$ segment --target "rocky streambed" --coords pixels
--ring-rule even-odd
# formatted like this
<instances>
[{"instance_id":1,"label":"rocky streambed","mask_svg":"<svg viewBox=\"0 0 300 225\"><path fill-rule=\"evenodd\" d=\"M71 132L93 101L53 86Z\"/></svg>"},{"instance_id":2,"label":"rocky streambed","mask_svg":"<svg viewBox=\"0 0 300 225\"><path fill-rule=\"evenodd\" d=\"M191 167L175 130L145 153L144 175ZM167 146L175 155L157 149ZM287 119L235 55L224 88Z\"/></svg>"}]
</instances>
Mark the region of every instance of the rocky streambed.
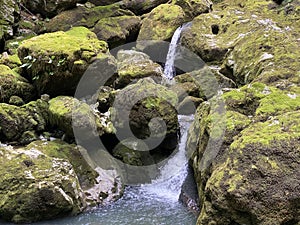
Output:
<instances>
[{"instance_id":1,"label":"rocky streambed","mask_svg":"<svg viewBox=\"0 0 300 225\"><path fill-rule=\"evenodd\" d=\"M160 167L175 152L178 145L179 126L177 114L196 114L188 134L186 152L197 185L199 216L196 224L245 225L288 225L299 224L300 218L299 185L300 107L300 35L300 2L296 0L275 1L267 0L210 1L206 0L142 1L83 1L65 0L58 3L52 1L0 0L0 162L0 218L17 223L27 223L78 214L98 206L107 207L122 196L126 185L146 183L156 178ZM176 29L188 21L190 25L182 31L179 42L183 47L178 50L174 64L178 73L171 85L164 80L163 68L168 50L164 41L170 41ZM176 224L194 224L194 220L187 220ZM173 224L171 219L164 224Z\"/></svg>"}]
</instances>

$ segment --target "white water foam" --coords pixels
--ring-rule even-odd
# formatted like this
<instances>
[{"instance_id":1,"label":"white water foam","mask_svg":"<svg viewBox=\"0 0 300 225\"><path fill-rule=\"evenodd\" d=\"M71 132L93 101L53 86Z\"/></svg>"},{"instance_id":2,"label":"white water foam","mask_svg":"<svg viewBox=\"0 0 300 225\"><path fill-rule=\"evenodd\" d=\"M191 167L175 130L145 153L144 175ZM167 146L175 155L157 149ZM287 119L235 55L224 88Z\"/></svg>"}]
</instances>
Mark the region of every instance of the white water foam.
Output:
<instances>
[{"instance_id":1,"label":"white water foam","mask_svg":"<svg viewBox=\"0 0 300 225\"><path fill-rule=\"evenodd\" d=\"M179 117L180 128L181 132L181 136L177 151L160 170L160 176L154 180L149 184L142 185L141 189L144 193L147 192L152 195L155 195L163 199L167 199L171 201L178 201L179 196L181 191L181 187L187 175L187 166L188 160L186 154L186 146L188 130L193 120L193 115L187 116L180 115Z\"/></svg>"}]
</instances>

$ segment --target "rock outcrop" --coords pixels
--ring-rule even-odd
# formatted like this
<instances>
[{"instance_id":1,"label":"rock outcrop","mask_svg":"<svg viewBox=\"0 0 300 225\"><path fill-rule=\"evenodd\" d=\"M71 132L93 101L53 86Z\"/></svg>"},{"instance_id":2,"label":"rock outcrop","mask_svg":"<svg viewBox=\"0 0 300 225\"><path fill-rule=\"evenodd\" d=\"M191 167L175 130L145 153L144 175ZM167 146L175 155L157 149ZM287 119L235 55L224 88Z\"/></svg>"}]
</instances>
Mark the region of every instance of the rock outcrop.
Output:
<instances>
[{"instance_id":1,"label":"rock outcrop","mask_svg":"<svg viewBox=\"0 0 300 225\"><path fill-rule=\"evenodd\" d=\"M201 212L197 224L201 225L208 224L248 224L297 224L299 220L298 190L299 168L299 158L297 154L299 150L299 102L299 46L299 26L293 22L297 14L294 10L291 14L286 13L283 6L279 6L269 1L225 1L215 5L213 13L203 14L194 19L191 29L184 31L182 40L184 44L208 62L221 65L221 73L234 81L239 88L235 89L224 89L222 93L201 104L196 113L195 120L189 132L188 151L196 150L190 159L193 164L200 199Z\"/></svg>"},{"instance_id":2,"label":"rock outcrop","mask_svg":"<svg viewBox=\"0 0 300 225\"><path fill-rule=\"evenodd\" d=\"M66 32L61 31L57 32L40 35L24 41L18 49L18 54L23 64L23 75L32 80L37 89L38 94L48 94L52 97L60 95L73 95L80 79L90 64L95 61L107 60L107 55L108 47L106 42L98 40L94 33L83 27L76 27Z\"/></svg>"}]
</instances>

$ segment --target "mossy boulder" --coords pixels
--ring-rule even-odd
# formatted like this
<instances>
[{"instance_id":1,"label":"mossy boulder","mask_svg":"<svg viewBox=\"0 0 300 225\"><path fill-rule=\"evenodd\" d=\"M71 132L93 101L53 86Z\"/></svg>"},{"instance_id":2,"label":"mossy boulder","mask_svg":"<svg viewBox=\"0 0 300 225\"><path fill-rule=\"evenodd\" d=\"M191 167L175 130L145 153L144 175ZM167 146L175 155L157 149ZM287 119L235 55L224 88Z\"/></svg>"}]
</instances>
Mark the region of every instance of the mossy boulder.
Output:
<instances>
[{"instance_id":1,"label":"mossy boulder","mask_svg":"<svg viewBox=\"0 0 300 225\"><path fill-rule=\"evenodd\" d=\"M298 201L299 173L298 155L299 149L299 112L296 111L277 116L265 122L254 123L242 131L240 137L237 137L231 144L225 158L214 165L214 169L204 189L205 196L209 196L210 201L204 196L203 208L197 224L207 224L208 221L213 221L217 224L230 224L234 222L238 224L277 224L296 223L299 219Z\"/></svg>"},{"instance_id":2,"label":"mossy boulder","mask_svg":"<svg viewBox=\"0 0 300 225\"><path fill-rule=\"evenodd\" d=\"M230 91L223 94L223 97L226 103L226 106L228 109L236 111L248 116L253 116L258 119L264 120L271 116L279 115L287 112L294 111L299 109L299 95L300 89L295 86L290 87L290 90L284 90L258 82L254 82L241 88Z\"/></svg>"},{"instance_id":3,"label":"mossy boulder","mask_svg":"<svg viewBox=\"0 0 300 225\"><path fill-rule=\"evenodd\" d=\"M147 43L147 41L155 40L160 41L169 41L172 37L176 29L186 21L186 17L185 13L181 7L177 5L166 4L162 4L155 8L143 19L141 29L137 39L138 43L137 47L142 50L151 43Z\"/></svg>"},{"instance_id":4,"label":"mossy boulder","mask_svg":"<svg viewBox=\"0 0 300 225\"><path fill-rule=\"evenodd\" d=\"M16 68L22 65L22 64L17 54L12 55L8 55L6 52L2 54L2 57L0 54L0 64L6 65L7 66L11 68L12 69L16 70L19 68Z\"/></svg>"},{"instance_id":5,"label":"mossy boulder","mask_svg":"<svg viewBox=\"0 0 300 225\"><path fill-rule=\"evenodd\" d=\"M55 98L54 98L49 101L49 123L52 127L56 127L65 132L68 137L74 137L73 129L77 130L76 131L76 135L80 135L81 140L87 140L97 136L106 133L113 133L114 129L107 115L101 114L95 109L91 106L76 99L72 97L64 96L60 96Z\"/></svg>"},{"instance_id":6,"label":"mossy boulder","mask_svg":"<svg viewBox=\"0 0 300 225\"><path fill-rule=\"evenodd\" d=\"M130 10L121 9L119 4L112 4L110 5L93 7L91 8L81 6L71 10L65 11L52 18L49 22L45 23L45 30L41 30L41 32L45 32L66 31L73 27L78 26L83 26L92 29L96 25L98 21L104 18L112 17L125 16L135 16Z\"/></svg>"},{"instance_id":7,"label":"mossy boulder","mask_svg":"<svg viewBox=\"0 0 300 225\"><path fill-rule=\"evenodd\" d=\"M98 21L96 25L94 27L93 31L97 36L99 40L103 40L107 42L108 43L110 48L113 48L125 43L135 41L137 38L140 26L141 21L139 17L135 16L119 16L117 17L112 17L104 18Z\"/></svg>"},{"instance_id":8,"label":"mossy boulder","mask_svg":"<svg viewBox=\"0 0 300 225\"><path fill-rule=\"evenodd\" d=\"M92 187L96 182L97 173L87 162L84 158L80 151L80 147L73 144L69 144L60 140L48 141L44 141L38 140L40 141L35 141L26 146L26 150L37 149L47 156L54 158L58 158L68 160L72 165L78 178L81 188L85 190Z\"/></svg>"},{"instance_id":9,"label":"mossy boulder","mask_svg":"<svg viewBox=\"0 0 300 225\"><path fill-rule=\"evenodd\" d=\"M178 99L175 93L163 86L155 83L151 78L143 78L135 84L129 85L117 93L115 99L113 107L112 121L117 130L117 133L127 138L136 137L140 139L145 139L146 143L151 150L153 147L153 143L162 143L163 147L166 151L174 149L176 146L177 141L178 125L176 106Z\"/></svg>"},{"instance_id":10,"label":"mossy boulder","mask_svg":"<svg viewBox=\"0 0 300 225\"><path fill-rule=\"evenodd\" d=\"M191 19L203 13L208 13L212 8L212 2L209 0L195 0L197 1L191 0L173 0L172 3L173 4L181 6L184 11L189 17Z\"/></svg>"},{"instance_id":11,"label":"mossy boulder","mask_svg":"<svg viewBox=\"0 0 300 225\"><path fill-rule=\"evenodd\" d=\"M33 85L28 82L28 80L21 76L17 73L9 68L9 67L4 65L0 65L0 102L4 102L8 103L10 98L13 96L18 96L22 98L25 102L28 102L34 98L36 93L34 88Z\"/></svg>"},{"instance_id":12,"label":"mossy boulder","mask_svg":"<svg viewBox=\"0 0 300 225\"><path fill-rule=\"evenodd\" d=\"M18 54L23 64L23 74L32 80L37 89L38 94L45 94L46 93L53 97L65 94L74 94L75 90L80 79L90 64L96 60L100 61L106 59L108 48L107 43L103 41L99 41L94 33L83 27L75 27L66 32L57 32L40 35L24 41L18 49Z\"/></svg>"},{"instance_id":13,"label":"mossy boulder","mask_svg":"<svg viewBox=\"0 0 300 225\"><path fill-rule=\"evenodd\" d=\"M121 6L123 8L128 9L133 12L137 15L141 15L149 12L154 8L160 5L168 2L167 0L123 0Z\"/></svg>"},{"instance_id":14,"label":"mossy boulder","mask_svg":"<svg viewBox=\"0 0 300 225\"><path fill-rule=\"evenodd\" d=\"M18 22L20 18L20 11L19 2L15 0L1 0L0 3L0 13L1 11L0 20L0 49L4 50L3 49L5 42L8 38L11 38L16 32L18 24Z\"/></svg>"},{"instance_id":15,"label":"mossy boulder","mask_svg":"<svg viewBox=\"0 0 300 225\"><path fill-rule=\"evenodd\" d=\"M65 10L76 7L77 2L78 3L83 1L81 0L64 0L60 1L50 0L44 0L46 1L38 0L33 1L27 0L22 0L22 4L31 12L36 14L40 14L44 17L50 18Z\"/></svg>"},{"instance_id":16,"label":"mossy boulder","mask_svg":"<svg viewBox=\"0 0 300 225\"><path fill-rule=\"evenodd\" d=\"M22 142L22 135L30 130L34 133L38 134L42 132L46 129L48 114L48 103L42 100L38 100L29 103L20 107L12 105L9 105L5 103L0 103L0 119L1 117L0 124L0 137L2 141L18 141Z\"/></svg>"},{"instance_id":17,"label":"mossy boulder","mask_svg":"<svg viewBox=\"0 0 300 225\"><path fill-rule=\"evenodd\" d=\"M118 199L122 195L123 191L123 183L121 177L116 168L113 169L113 163L110 163L110 169L104 168L99 167L96 162L92 160L85 149L80 146L77 146L73 144L68 144L60 140L56 140L52 141L36 141L29 144L26 148L28 150L37 149L46 155L53 158L57 158L61 159L66 160L72 165L77 176L80 186L83 191L85 196L84 200L89 208L99 205L107 204ZM101 154L101 159L109 163L109 159L106 154Z\"/></svg>"},{"instance_id":18,"label":"mossy boulder","mask_svg":"<svg viewBox=\"0 0 300 225\"><path fill-rule=\"evenodd\" d=\"M124 87L134 81L138 79L148 77L156 78L161 78L163 75L162 67L158 64L153 62L147 54L140 52L132 50L120 50L117 55L118 64L118 68L117 70L118 76L115 82L115 87L119 88Z\"/></svg>"},{"instance_id":19,"label":"mossy boulder","mask_svg":"<svg viewBox=\"0 0 300 225\"><path fill-rule=\"evenodd\" d=\"M228 65L234 65L238 68L242 68L245 64L249 64L253 58L257 59L255 68L261 68L260 65L263 61L266 65L269 61L269 54L277 49L281 52L278 56L284 54L281 49L286 36L290 36L294 39L294 32L297 33L299 28L293 25L293 16L286 16L281 13L278 16L277 9L269 10L270 1L238 1L234 2L227 0L215 5L213 13L199 15L193 20L191 28L183 31L182 38L182 44L199 55L205 62L212 62L221 64L225 58L228 51L237 51L236 58L238 62L238 57L243 55L239 62L244 64L240 66L230 60ZM271 48L258 47L263 45L267 46L273 36L277 41L272 44ZM287 31L279 27L291 26L291 30ZM287 46L294 45L295 41L290 41ZM299 51L295 48L291 52ZM257 41L256 45L252 44ZM243 53L240 52L243 48Z\"/></svg>"},{"instance_id":20,"label":"mossy boulder","mask_svg":"<svg viewBox=\"0 0 300 225\"><path fill-rule=\"evenodd\" d=\"M294 155L299 143L298 133L299 88L293 85L285 90L258 82L253 82L240 88L225 92L222 96L214 97L208 102L202 103L198 109L193 123L189 133L187 148L192 158L199 195L201 199L201 213L197 224L205 224L209 221L213 221L217 224L229 224L233 222L240 224L264 224L272 223L277 224L282 224L286 221L296 220L300 216L295 213L284 215L284 208L294 207L292 200L277 198L275 192L289 189L293 184L288 180L283 179L285 173L292 177L297 177L296 165L290 170L280 169L293 162L294 156L285 158L284 155ZM216 109L212 109L212 102L218 98L223 99ZM268 208L269 204L278 206L278 208ZM274 170L278 166L278 171ZM249 207L248 202L252 202ZM241 207L245 210L240 211Z\"/></svg>"},{"instance_id":21,"label":"mossy boulder","mask_svg":"<svg viewBox=\"0 0 300 225\"><path fill-rule=\"evenodd\" d=\"M67 160L49 157L37 149L25 149L21 148L17 149L13 149L8 147L0 147L0 158L2 170L0 177L1 190L0 193L0 215L3 219L17 223L29 223L41 220L51 219L67 215L75 215L83 211L85 207L84 195L80 187L79 182L72 166Z\"/></svg>"},{"instance_id":22,"label":"mossy boulder","mask_svg":"<svg viewBox=\"0 0 300 225\"><path fill-rule=\"evenodd\" d=\"M25 103L22 98L21 98L17 96L11 96L9 100L9 104L11 105L20 106L24 105Z\"/></svg>"}]
</instances>

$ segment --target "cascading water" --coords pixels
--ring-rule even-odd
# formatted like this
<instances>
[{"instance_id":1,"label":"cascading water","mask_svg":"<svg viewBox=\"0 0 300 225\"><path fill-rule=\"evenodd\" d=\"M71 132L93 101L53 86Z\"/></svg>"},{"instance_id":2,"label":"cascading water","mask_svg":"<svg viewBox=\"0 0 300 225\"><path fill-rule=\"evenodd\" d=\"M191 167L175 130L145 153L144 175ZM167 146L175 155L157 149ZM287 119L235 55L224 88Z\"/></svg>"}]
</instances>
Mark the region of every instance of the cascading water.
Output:
<instances>
[{"instance_id":1,"label":"cascading water","mask_svg":"<svg viewBox=\"0 0 300 225\"><path fill-rule=\"evenodd\" d=\"M166 61L164 69L164 75L167 79L172 80L176 72L174 68L174 65L176 56L176 52L179 40L180 40L181 32L190 25L190 23L186 23L176 29L170 43L169 48L166 59Z\"/></svg>"}]
</instances>

